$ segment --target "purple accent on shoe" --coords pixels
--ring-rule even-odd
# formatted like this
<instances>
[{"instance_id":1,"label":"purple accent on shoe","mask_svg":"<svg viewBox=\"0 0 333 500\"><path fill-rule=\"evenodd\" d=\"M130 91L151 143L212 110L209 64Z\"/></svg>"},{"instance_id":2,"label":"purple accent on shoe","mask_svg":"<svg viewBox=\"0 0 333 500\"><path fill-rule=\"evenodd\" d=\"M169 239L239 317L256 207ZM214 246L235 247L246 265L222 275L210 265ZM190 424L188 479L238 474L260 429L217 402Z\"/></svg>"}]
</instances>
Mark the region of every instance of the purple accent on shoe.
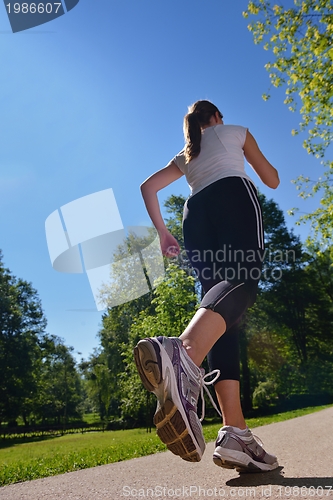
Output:
<instances>
[{"instance_id":1,"label":"purple accent on shoe","mask_svg":"<svg viewBox=\"0 0 333 500\"><path fill-rule=\"evenodd\" d=\"M179 338L171 337L145 338L139 342L134 350L135 360L139 374L146 388L157 396L158 404L154 419L158 435L171 451L188 461L196 462L200 460L205 448L205 444L200 421L197 415L197 402L202 389L203 377L201 372L188 356Z\"/></svg>"},{"instance_id":2,"label":"purple accent on shoe","mask_svg":"<svg viewBox=\"0 0 333 500\"><path fill-rule=\"evenodd\" d=\"M276 456L270 454L265 451L263 447L263 443L248 429L243 433L239 434L230 426L224 426L219 430L216 442L216 447L213 456L213 460L216 465L226 468L235 468L239 471L256 472L263 472L273 470L278 467L278 462Z\"/></svg>"},{"instance_id":3,"label":"purple accent on shoe","mask_svg":"<svg viewBox=\"0 0 333 500\"><path fill-rule=\"evenodd\" d=\"M254 460L265 463L264 462L264 458L266 454L265 450L264 449L260 455L256 455L247 445L241 438L241 437L234 433L229 431L229 435L239 443L243 450L243 452L248 452Z\"/></svg>"},{"instance_id":4,"label":"purple accent on shoe","mask_svg":"<svg viewBox=\"0 0 333 500\"><path fill-rule=\"evenodd\" d=\"M156 354L157 361L160 371L162 368L162 362L160 354L160 350L156 343L149 338L147 340L150 342L153 347Z\"/></svg>"}]
</instances>

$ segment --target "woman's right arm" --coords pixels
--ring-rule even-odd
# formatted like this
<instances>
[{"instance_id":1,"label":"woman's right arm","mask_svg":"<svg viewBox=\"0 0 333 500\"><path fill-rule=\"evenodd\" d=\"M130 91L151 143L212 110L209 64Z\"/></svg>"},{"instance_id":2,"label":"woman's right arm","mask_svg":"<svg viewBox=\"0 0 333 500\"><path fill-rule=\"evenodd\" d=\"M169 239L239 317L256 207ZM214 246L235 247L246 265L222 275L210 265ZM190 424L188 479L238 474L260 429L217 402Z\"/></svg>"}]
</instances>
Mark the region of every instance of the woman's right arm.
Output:
<instances>
[{"instance_id":1,"label":"woman's right arm","mask_svg":"<svg viewBox=\"0 0 333 500\"><path fill-rule=\"evenodd\" d=\"M160 239L162 252L166 257L171 257L179 253L180 249L177 241L169 232L166 227L160 211L160 208L157 196L157 192L178 179L184 175L174 162L171 162L168 166L157 172L144 181L140 187L143 198L149 215L153 224L158 232Z\"/></svg>"},{"instance_id":2,"label":"woman's right arm","mask_svg":"<svg viewBox=\"0 0 333 500\"><path fill-rule=\"evenodd\" d=\"M247 131L245 143L243 148L245 157L248 162L252 167L255 171L263 183L269 187L274 189L277 188L280 182L277 170L270 164L264 155L263 155L258 146L257 143L251 133Z\"/></svg>"}]
</instances>

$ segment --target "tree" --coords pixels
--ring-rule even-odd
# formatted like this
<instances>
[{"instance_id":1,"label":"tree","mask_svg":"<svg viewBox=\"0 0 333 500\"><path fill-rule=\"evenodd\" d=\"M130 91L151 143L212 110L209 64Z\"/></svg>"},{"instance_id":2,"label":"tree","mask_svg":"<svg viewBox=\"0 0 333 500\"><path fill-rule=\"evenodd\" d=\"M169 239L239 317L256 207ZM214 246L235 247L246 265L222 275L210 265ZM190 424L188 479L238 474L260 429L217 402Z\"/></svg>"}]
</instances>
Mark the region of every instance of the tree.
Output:
<instances>
[{"instance_id":1,"label":"tree","mask_svg":"<svg viewBox=\"0 0 333 500\"><path fill-rule=\"evenodd\" d=\"M320 206L311 213L302 215L299 219L300 222L309 222L313 231L313 236L308 238L307 242L310 246L317 245L319 251L325 252L328 249L331 253L331 258L333 258L333 248L332 244L333 232L333 162L331 162L321 178L317 181L313 181L309 178L301 176L295 181L297 188L300 192L300 196L305 199L314 195L320 191L321 195ZM297 211L297 209L292 209L288 212L293 216Z\"/></svg>"},{"instance_id":2,"label":"tree","mask_svg":"<svg viewBox=\"0 0 333 500\"><path fill-rule=\"evenodd\" d=\"M39 341L46 326L46 322L38 296L31 284L12 275L10 271L3 266L2 256L0 252L0 381L0 421L15 421L19 415L25 415L28 410L29 403L37 392L38 384L34 373L39 359Z\"/></svg>"},{"instance_id":3,"label":"tree","mask_svg":"<svg viewBox=\"0 0 333 500\"><path fill-rule=\"evenodd\" d=\"M48 418L63 418L64 423L71 416L78 416L77 406L81 399L80 381L76 368L74 359L71 353L73 349L65 346L62 340L45 332L46 322L39 297L31 284L12 275L10 271L4 267L0 253L0 407L0 423L6 421L10 423L15 423L18 417L22 417L26 425L32 420L44 420Z\"/></svg>"},{"instance_id":4,"label":"tree","mask_svg":"<svg viewBox=\"0 0 333 500\"><path fill-rule=\"evenodd\" d=\"M122 393L121 411L124 419L132 419L137 425L145 423L151 415L151 404L147 403L147 392L141 384L133 359L133 349L139 340L146 337L169 336L179 336L183 331L192 317L198 304L198 298L195 292L194 279L176 264L170 264L166 271L166 276L158 285L153 294L152 304L155 309L141 311L137 318L132 323L127 343L122 345L122 353L125 363L125 368L120 377L120 382Z\"/></svg>"},{"instance_id":5,"label":"tree","mask_svg":"<svg viewBox=\"0 0 333 500\"><path fill-rule=\"evenodd\" d=\"M109 280L101 286L99 293L101 300L110 308L116 305L128 303L151 292L154 284L154 280L164 273L164 268L163 258L161 254L158 236L155 228L139 228L133 228L131 232L117 248L113 256L113 261L110 266L110 273Z\"/></svg>"},{"instance_id":6,"label":"tree","mask_svg":"<svg viewBox=\"0 0 333 500\"><path fill-rule=\"evenodd\" d=\"M283 274L282 278L264 296L259 303L262 309L270 319L270 329L279 333L284 342L287 349L285 352L287 364L294 369L288 375L281 371L280 386L280 393L286 394L286 388L285 383L287 378L292 381L293 392L332 393L331 379L332 375L332 354L333 340L331 335L333 318L332 301L327 292L327 288L332 286L332 282L328 283L327 271L324 277L327 287L323 285L323 280L318 271L318 267L324 272L320 256L312 260L308 257L305 267L296 266Z\"/></svg>"},{"instance_id":7,"label":"tree","mask_svg":"<svg viewBox=\"0 0 333 500\"><path fill-rule=\"evenodd\" d=\"M81 392L81 380L76 366L76 362L72 354L74 349L65 345L62 339L56 336L45 334L40 342L40 361L35 371L35 376L37 379L37 393L32 402L32 414L35 419L44 422L52 420L58 424L62 423L66 426L69 418L76 418L81 416L79 406L82 401Z\"/></svg>"},{"instance_id":8,"label":"tree","mask_svg":"<svg viewBox=\"0 0 333 500\"><path fill-rule=\"evenodd\" d=\"M322 253L318 252L318 247L301 247L298 239L286 230L283 214L272 200L262 199L264 218L266 225L266 242L273 258L266 256L267 266L263 271L272 273L261 284L256 304L246 315L246 337L250 370L252 382L257 386L256 397L257 402L267 391L267 383L270 388L274 385L276 393L282 396L303 392L316 394L331 393L333 339L331 334L333 317L332 299L333 295L333 269L329 251ZM284 259L279 256L282 247Z\"/></svg>"},{"instance_id":9,"label":"tree","mask_svg":"<svg viewBox=\"0 0 333 500\"><path fill-rule=\"evenodd\" d=\"M331 112L333 101L333 5L331 0L295 0L293 8L285 8L276 2L272 7L271 2L264 0L249 1L248 9L244 14L245 18L250 14L261 16L259 20L250 24L249 29L253 34L255 43L264 43L265 50L272 50L275 57L274 61L266 64L266 68L270 73L270 78L273 86L278 87L286 84L286 97L285 102L291 110L295 110L299 98L302 104L300 111L302 119L299 130L308 130L309 137L304 141L307 152L322 156L333 139L333 116ZM313 128L309 129L312 124Z\"/></svg>"},{"instance_id":10,"label":"tree","mask_svg":"<svg viewBox=\"0 0 333 500\"><path fill-rule=\"evenodd\" d=\"M123 244L119 246L114 255L114 261L117 265L112 268L110 282L105 284L100 291L104 302L109 304L107 313L103 315L102 326L99 335L101 346L90 359L84 368L85 377L88 382L89 393L96 402L102 419L108 418L114 421L122 418L121 405L123 394L123 389L120 382L122 375L126 369L126 363L122 354L122 346L129 344L129 337L132 326L143 310L147 315L153 312L152 298L153 292L151 278L154 274L156 259L160 261L161 257L160 252L152 242L156 237L156 232L152 229L148 235L140 236L131 233ZM119 298L118 305L112 305L116 303ZM161 271L159 264L156 267Z\"/></svg>"},{"instance_id":11,"label":"tree","mask_svg":"<svg viewBox=\"0 0 333 500\"><path fill-rule=\"evenodd\" d=\"M244 314L240 328L240 344L242 400L244 411L252 408L252 394L255 387L258 383L274 378L275 373L270 363L258 362L258 359L265 359L269 337L272 341L269 315L270 310L276 310L275 300L271 292L269 301L267 298L270 291L276 288L285 274L296 266L302 266L303 254L301 242L297 236L287 228L283 212L274 200L266 198L263 194L259 193L259 199L262 207L265 235L265 251L263 261L263 267L256 304ZM275 341L267 352L270 353L269 360L282 358L278 354L277 345ZM253 359L257 357L257 362L253 363Z\"/></svg>"},{"instance_id":12,"label":"tree","mask_svg":"<svg viewBox=\"0 0 333 500\"><path fill-rule=\"evenodd\" d=\"M267 199L263 194L259 193L259 198L262 208L264 225L265 239L265 250L263 262L263 270L261 280L259 284L260 288L265 289L269 289L275 282L279 280L284 272L291 269L296 265L301 265L304 258L302 246L300 238L287 228L284 215L282 211L273 199Z\"/></svg>"},{"instance_id":13,"label":"tree","mask_svg":"<svg viewBox=\"0 0 333 500\"><path fill-rule=\"evenodd\" d=\"M133 349L139 339L147 336L170 335L179 336L194 313L198 300L195 282L184 251L180 256L172 261L165 259L166 270L165 277L151 284L151 276L162 273L151 272L160 268L160 249L150 244L156 237L156 231L142 237L131 234L123 246L119 247L114 257L116 262L122 259L123 265L118 266L112 277L112 281L102 288L101 293L105 302L112 304L113 297L130 297L133 289L133 296L142 277L142 269L144 273L148 292L133 300L124 301L120 305L109 308L103 319L103 326L99 334L101 342L101 349L96 358L90 360L90 368L87 367L86 375L90 380L90 388L95 382L95 398L101 391L94 373L94 365L102 363L108 374L110 398L109 418L126 420L136 425L145 423L152 410L150 400L138 377L133 358ZM168 228L182 244L182 231L181 226L183 207L185 200L182 196L170 196L164 206L172 216L166 222ZM129 251L135 258L126 260ZM153 289L152 284L158 288ZM148 245L150 250L146 251Z\"/></svg>"},{"instance_id":14,"label":"tree","mask_svg":"<svg viewBox=\"0 0 333 500\"><path fill-rule=\"evenodd\" d=\"M183 210L184 204L186 200L185 196L179 195L172 195L165 201L164 206L168 214L172 214L170 218L166 219L166 225L168 229L171 233L177 240L181 248L184 249L184 244L182 228Z\"/></svg>"},{"instance_id":15,"label":"tree","mask_svg":"<svg viewBox=\"0 0 333 500\"><path fill-rule=\"evenodd\" d=\"M285 102L291 111L295 111L299 102L301 103L301 119L299 130L292 130L293 135L306 130L308 134L303 145L310 154L323 158L333 138L333 18L333 0L294 0L292 7L286 8L277 2L272 5L268 0L257 0L249 2L247 11L242 14L247 18L250 14L259 16L259 20L252 22L248 27L253 34L255 43L263 43L265 49L273 52L274 60L266 64L272 85L276 87L286 86ZM322 196L320 207L312 213L300 217L300 221L310 221L314 232L314 238L321 238L321 243L324 249L329 246L333 235L333 196L332 192L333 174L333 161L324 161L326 169L323 176L316 181L301 176L295 181L302 197L306 197L321 192ZM268 99L268 95L264 94L264 99Z\"/></svg>"}]
</instances>

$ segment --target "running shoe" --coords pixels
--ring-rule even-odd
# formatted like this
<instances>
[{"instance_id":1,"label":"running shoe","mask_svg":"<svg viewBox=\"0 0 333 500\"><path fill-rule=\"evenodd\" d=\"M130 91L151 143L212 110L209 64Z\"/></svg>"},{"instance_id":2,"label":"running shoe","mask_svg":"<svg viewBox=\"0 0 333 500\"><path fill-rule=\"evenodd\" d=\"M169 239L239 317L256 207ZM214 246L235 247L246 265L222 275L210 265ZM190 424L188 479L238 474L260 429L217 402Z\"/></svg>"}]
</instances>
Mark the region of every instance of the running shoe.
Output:
<instances>
[{"instance_id":1,"label":"running shoe","mask_svg":"<svg viewBox=\"0 0 333 500\"><path fill-rule=\"evenodd\" d=\"M270 471L278 467L277 457L269 454L263 449L263 444L259 438L253 435L249 428L245 434L237 434L231 426L224 426L219 430L216 442L216 448L213 455L213 460L216 465L230 469L234 468L240 472L257 472Z\"/></svg>"},{"instance_id":2,"label":"running shoe","mask_svg":"<svg viewBox=\"0 0 333 500\"><path fill-rule=\"evenodd\" d=\"M135 361L141 379L146 389L156 395L158 400L157 408L153 420L156 427L158 436L171 452L190 462L197 462L201 460L206 446L202 430L201 422L197 414L197 404L199 395L203 393L203 387L214 382L219 374L210 382L206 382L203 370L197 367L188 355L179 337L157 337L140 340L134 350Z\"/></svg>"}]
</instances>

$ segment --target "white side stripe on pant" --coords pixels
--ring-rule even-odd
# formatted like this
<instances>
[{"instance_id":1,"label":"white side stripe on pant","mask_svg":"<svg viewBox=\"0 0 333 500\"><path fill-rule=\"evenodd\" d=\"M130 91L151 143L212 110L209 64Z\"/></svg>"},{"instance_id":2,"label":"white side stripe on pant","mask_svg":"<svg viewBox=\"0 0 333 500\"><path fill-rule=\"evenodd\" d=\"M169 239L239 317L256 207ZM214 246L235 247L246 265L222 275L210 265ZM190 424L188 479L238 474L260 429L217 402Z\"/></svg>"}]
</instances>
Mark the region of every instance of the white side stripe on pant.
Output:
<instances>
[{"instance_id":1,"label":"white side stripe on pant","mask_svg":"<svg viewBox=\"0 0 333 500\"><path fill-rule=\"evenodd\" d=\"M214 303L214 310L218 304L224 299L232 292L241 286L242 286L246 283L243 282L237 285L226 293L221 297Z\"/></svg>"},{"instance_id":2,"label":"white side stripe on pant","mask_svg":"<svg viewBox=\"0 0 333 500\"><path fill-rule=\"evenodd\" d=\"M257 222L257 231L258 245L260 249L264 249L264 243L263 226L260 205L258 201L257 196L254 190L254 187L251 182L246 179L242 178L242 180L248 192L250 198L253 204L255 210Z\"/></svg>"}]
</instances>

